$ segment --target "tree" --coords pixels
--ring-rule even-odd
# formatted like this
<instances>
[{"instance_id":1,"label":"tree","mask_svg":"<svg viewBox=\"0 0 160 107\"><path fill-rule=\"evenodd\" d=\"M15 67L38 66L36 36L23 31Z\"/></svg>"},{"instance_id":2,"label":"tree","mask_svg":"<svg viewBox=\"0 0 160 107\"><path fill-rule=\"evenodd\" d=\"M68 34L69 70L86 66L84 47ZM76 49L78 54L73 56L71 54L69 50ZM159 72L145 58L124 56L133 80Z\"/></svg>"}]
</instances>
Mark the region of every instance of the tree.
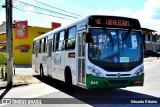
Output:
<instances>
[{"instance_id":1,"label":"tree","mask_svg":"<svg viewBox=\"0 0 160 107\"><path fill-rule=\"evenodd\" d=\"M0 65L5 65L3 64L7 63L7 57L5 52L0 52Z\"/></svg>"},{"instance_id":2,"label":"tree","mask_svg":"<svg viewBox=\"0 0 160 107\"><path fill-rule=\"evenodd\" d=\"M153 41L157 41L158 37L158 34L156 33L154 34L153 35Z\"/></svg>"}]
</instances>

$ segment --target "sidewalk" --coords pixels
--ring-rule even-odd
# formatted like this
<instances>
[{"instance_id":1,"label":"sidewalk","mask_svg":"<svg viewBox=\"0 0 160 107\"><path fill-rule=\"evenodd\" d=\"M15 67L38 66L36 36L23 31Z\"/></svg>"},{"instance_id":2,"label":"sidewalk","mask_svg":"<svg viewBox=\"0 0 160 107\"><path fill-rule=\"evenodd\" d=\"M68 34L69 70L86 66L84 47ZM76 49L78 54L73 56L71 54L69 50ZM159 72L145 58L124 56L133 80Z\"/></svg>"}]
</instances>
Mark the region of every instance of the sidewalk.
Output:
<instances>
[{"instance_id":1,"label":"sidewalk","mask_svg":"<svg viewBox=\"0 0 160 107\"><path fill-rule=\"evenodd\" d=\"M33 72L32 68L21 68L17 67L16 69L15 67L15 71L16 75L13 75L13 87L19 86L33 84L38 83L42 82L40 81L35 77L34 76L38 75L34 72ZM0 89L2 89L6 88L7 84L7 80L5 80L2 78L0 78Z\"/></svg>"}]
</instances>

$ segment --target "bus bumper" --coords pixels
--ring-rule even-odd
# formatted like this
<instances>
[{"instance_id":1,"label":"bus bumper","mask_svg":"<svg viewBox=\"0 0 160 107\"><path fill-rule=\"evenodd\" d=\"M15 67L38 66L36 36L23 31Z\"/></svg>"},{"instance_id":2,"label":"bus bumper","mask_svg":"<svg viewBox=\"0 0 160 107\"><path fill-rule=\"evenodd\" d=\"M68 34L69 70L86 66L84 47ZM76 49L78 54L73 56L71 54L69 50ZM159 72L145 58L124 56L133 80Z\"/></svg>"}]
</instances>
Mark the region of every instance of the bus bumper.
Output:
<instances>
[{"instance_id":1,"label":"bus bumper","mask_svg":"<svg viewBox=\"0 0 160 107\"><path fill-rule=\"evenodd\" d=\"M96 77L91 74L87 74L86 77L86 87L87 89L98 88L122 88L132 86L143 86L144 80L144 73L140 76L133 77L119 78L104 78Z\"/></svg>"}]
</instances>

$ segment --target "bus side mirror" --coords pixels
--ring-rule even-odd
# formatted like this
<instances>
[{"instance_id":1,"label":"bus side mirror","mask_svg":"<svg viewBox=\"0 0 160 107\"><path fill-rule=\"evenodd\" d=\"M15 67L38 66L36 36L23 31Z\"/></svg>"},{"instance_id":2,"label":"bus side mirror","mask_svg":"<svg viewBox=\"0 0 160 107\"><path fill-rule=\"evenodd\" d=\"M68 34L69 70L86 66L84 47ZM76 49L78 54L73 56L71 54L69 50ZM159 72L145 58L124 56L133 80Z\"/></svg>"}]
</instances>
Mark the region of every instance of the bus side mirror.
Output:
<instances>
[{"instance_id":1,"label":"bus side mirror","mask_svg":"<svg viewBox=\"0 0 160 107\"><path fill-rule=\"evenodd\" d=\"M93 38L91 37L91 33L87 33L86 36L86 43L93 43Z\"/></svg>"}]
</instances>

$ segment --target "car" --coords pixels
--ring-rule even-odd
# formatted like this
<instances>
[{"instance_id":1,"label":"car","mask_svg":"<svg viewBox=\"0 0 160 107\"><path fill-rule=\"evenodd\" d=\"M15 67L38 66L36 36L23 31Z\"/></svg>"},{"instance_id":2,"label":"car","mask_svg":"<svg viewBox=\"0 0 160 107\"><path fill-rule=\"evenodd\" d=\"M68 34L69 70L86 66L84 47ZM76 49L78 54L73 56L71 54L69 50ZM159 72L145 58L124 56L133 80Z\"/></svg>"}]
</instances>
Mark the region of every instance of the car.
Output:
<instances>
[{"instance_id":1,"label":"car","mask_svg":"<svg viewBox=\"0 0 160 107\"><path fill-rule=\"evenodd\" d=\"M146 50L144 51L144 55L145 59L147 57L160 57L160 53L157 52L153 50Z\"/></svg>"}]
</instances>

